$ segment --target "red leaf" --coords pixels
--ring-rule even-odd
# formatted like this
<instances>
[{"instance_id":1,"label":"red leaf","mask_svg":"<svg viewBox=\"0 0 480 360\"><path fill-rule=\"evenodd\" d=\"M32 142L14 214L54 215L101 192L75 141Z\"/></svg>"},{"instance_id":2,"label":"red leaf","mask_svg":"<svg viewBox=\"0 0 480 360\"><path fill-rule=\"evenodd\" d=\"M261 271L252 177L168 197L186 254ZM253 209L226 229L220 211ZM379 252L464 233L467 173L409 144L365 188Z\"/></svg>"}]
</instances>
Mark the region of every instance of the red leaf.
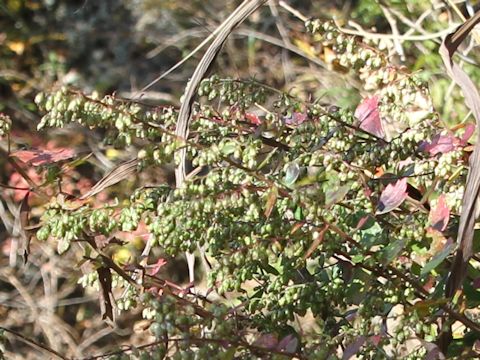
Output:
<instances>
[{"instance_id":1,"label":"red leaf","mask_svg":"<svg viewBox=\"0 0 480 360\"><path fill-rule=\"evenodd\" d=\"M159 258L157 262L154 264L148 265L147 268L148 268L147 273L148 275L152 276L156 275L163 266L167 264L167 261L163 258Z\"/></svg>"},{"instance_id":2,"label":"red leaf","mask_svg":"<svg viewBox=\"0 0 480 360\"><path fill-rule=\"evenodd\" d=\"M430 143L424 141L420 146L420 150L428 152L432 155L435 155L439 153L445 154L454 150L460 146L466 146L468 141L474 132L475 130L475 125L470 123L465 126L465 130L461 138L459 138L450 133L446 135L437 134Z\"/></svg>"},{"instance_id":3,"label":"red leaf","mask_svg":"<svg viewBox=\"0 0 480 360\"><path fill-rule=\"evenodd\" d=\"M385 138L385 132L383 128L378 107L378 96L373 96L373 97L364 99L358 106L355 111L355 116L360 122L359 128L363 130L380 138Z\"/></svg>"},{"instance_id":4,"label":"red leaf","mask_svg":"<svg viewBox=\"0 0 480 360\"><path fill-rule=\"evenodd\" d=\"M465 125L465 130L463 135L461 139L461 144L465 146L470 138L473 134L475 131L476 126L473 123L469 123Z\"/></svg>"},{"instance_id":5,"label":"red leaf","mask_svg":"<svg viewBox=\"0 0 480 360\"><path fill-rule=\"evenodd\" d=\"M50 150L38 149L26 150L22 150L14 152L10 155L17 158L23 162L33 166L37 166L54 163L60 161L64 160L69 159L75 156L74 150L66 148L59 148L61 149Z\"/></svg>"},{"instance_id":6,"label":"red leaf","mask_svg":"<svg viewBox=\"0 0 480 360\"><path fill-rule=\"evenodd\" d=\"M260 125L262 121L261 120L256 114L250 113L245 113L245 119L252 124L256 125Z\"/></svg>"},{"instance_id":7,"label":"red leaf","mask_svg":"<svg viewBox=\"0 0 480 360\"><path fill-rule=\"evenodd\" d=\"M448 224L450 213L450 211L446 203L444 193L438 199L436 206L430 210L429 219L432 228L441 232L444 231Z\"/></svg>"},{"instance_id":8,"label":"red leaf","mask_svg":"<svg viewBox=\"0 0 480 360\"><path fill-rule=\"evenodd\" d=\"M383 335L380 334L376 335L370 336L369 340L374 346L378 346L378 345L382 339L382 336Z\"/></svg>"},{"instance_id":9,"label":"red leaf","mask_svg":"<svg viewBox=\"0 0 480 360\"><path fill-rule=\"evenodd\" d=\"M440 153L444 154L454 150L458 142L457 138L451 134L445 135L441 135L439 134L434 137L430 143L424 143L420 145L420 149L424 151L428 152L432 155L436 155L436 154Z\"/></svg>"},{"instance_id":10,"label":"red leaf","mask_svg":"<svg viewBox=\"0 0 480 360\"><path fill-rule=\"evenodd\" d=\"M286 117L283 117L283 121L284 120L286 125L299 125L306 121L307 119L307 113L295 112L290 116Z\"/></svg>"},{"instance_id":11,"label":"red leaf","mask_svg":"<svg viewBox=\"0 0 480 360\"><path fill-rule=\"evenodd\" d=\"M380 197L378 208L376 213L377 215L387 213L401 205L407 196L407 178L403 178L392 184L388 184L382 193Z\"/></svg>"}]
</instances>

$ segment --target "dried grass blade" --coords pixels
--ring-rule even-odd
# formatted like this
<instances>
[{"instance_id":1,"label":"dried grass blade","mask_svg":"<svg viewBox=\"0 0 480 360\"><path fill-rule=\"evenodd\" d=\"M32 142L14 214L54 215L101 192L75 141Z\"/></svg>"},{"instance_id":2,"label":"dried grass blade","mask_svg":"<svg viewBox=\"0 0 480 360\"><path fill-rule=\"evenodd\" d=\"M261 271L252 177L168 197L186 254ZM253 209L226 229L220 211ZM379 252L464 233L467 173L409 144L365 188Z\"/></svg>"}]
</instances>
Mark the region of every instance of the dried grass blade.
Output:
<instances>
[{"instance_id":1,"label":"dried grass blade","mask_svg":"<svg viewBox=\"0 0 480 360\"><path fill-rule=\"evenodd\" d=\"M107 188L114 185L123 180L127 178L133 174L137 171L138 159L132 159L121 164L116 167L112 170L94 185L91 190L86 193L80 197L80 200L84 200L88 198L97 194Z\"/></svg>"}]
</instances>

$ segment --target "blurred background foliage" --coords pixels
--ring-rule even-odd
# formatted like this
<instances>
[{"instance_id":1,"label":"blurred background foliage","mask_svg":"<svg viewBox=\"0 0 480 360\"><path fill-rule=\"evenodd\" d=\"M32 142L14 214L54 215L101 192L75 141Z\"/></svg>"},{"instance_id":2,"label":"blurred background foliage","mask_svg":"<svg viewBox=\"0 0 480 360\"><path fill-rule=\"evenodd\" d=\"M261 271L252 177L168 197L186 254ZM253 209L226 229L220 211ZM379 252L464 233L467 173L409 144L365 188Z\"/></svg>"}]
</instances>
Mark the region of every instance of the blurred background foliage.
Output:
<instances>
[{"instance_id":1,"label":"blurred background foliage","mask_svg":"<svg viewBox=\"0 0 480 360\"><path fill-rule=\"evenodd\" d=\"M239 1L192 0L188 1L150 0L2 0L0 4L0 110L13 120L12 143L13 148L73 146L81 153L94 152L96 168L86 163L70 173L70 189L62 189L77 195L87 190L107 170L119 159L129 159L129 154L104 147L101 142L103 135L100 131L93 135L77 128L70 128L35 132L40 117L33 102L35 94L68 85L86 92L97 91L102 94L115 92L121 98L129 98L192 51L238 5ZM124 314L117 328L109 328L98 316L97 297L76 284L81 272L71 273L72 254L59 257L47 244L35 242L28 262L25 266L17 255L16 217L23 193L2 189L0 234L0 325L14 329L41 342L48 342L54 349L67 347L69 355L95 354L125 344L142 344L143 336L130 331L131 323L141 318L138 313ZM393 36L371 41L389 56L392 63L417 71L429 84L435 107L447 129L466 121L469 115L460 92L446 75L438 51L441 38L437 33L454 27L480 7L478 1L363 0L323 1L290 0L287 4L308 18L333 19L341 26L357 32L424 35L426 39L399 41ZM318 51L306 35L302 21L273 1L249 19L227 42L214 70L217 74L239 78L254 78L273 87L302 97L353 109L367 93L360 87L354 70L329 62L329 53ZM201 50L176 71L143 93L141 101L154 105L169 104L178 105L181 94L201 55ZM480 82L479 60L473 41L463 46L461 62L476 84ZM13 359L35 359L42 356L40 351L15 339L6 353ZM16 173L5 157L0 159L0 183L21 186L15 180ZM168 264L169 277L179 282L186 281L186 266L182 261ZM126 246L118 246L117 258L139 255L133 235ZM118 194L131 192L137 182L131 181L116 187L104 197L111 199ZM171 169L164 169L141 181L171 180ZM29 175L41 177L52 169L43 169L44 173ZM316 58L323 66L315 65L310 58Z\"/></svg>"}]
</instances>

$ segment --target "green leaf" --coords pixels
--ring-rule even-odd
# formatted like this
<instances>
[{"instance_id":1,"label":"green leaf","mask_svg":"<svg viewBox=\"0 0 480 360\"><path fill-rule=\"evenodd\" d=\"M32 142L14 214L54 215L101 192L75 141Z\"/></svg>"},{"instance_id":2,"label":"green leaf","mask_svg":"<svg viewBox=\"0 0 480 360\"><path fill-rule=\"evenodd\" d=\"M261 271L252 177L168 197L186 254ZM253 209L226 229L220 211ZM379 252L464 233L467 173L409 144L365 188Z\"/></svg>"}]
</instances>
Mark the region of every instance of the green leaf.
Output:
<instances>
[{"instance_id":1,"label":"green leaf","mask_svg":"<svg viewBox=\"0 0 480 360\"><path fill-rule=\"evenodd\" d=\"M221 149L222 154L227 156L233 154L235 151L237 146L236 145L233 141L229 141L224 144Z\"/></svg>"},{"instance_id":2,"label":"green leaf","mask_svg":"<svg viewBox=\"0 0 480 360\"><path fill-rule=\"evenodd\" d=\"M303 220L303 215L302 208L299 206L298 206L295 211L294 216L295 220Z\"/></svg>"},{"instance_id":3,"label":"green leaf","mask_svg":"<svg viewBox=\"0 0 480 360\"><path fill-rule=\"evenodd\" d=\"M381 237L383 230L381 226L376 222L372 222L374 223L369 227L360 231L361 237L360 244L363 245L366 249L370 249L373 245L380 243Z\"/></svg>"},{"instance_id":4,"label":"green leaf","mask_svg":"<svg viewBox=\"0 0 480 360\"><path fill-rule=\"evenodd\" d=\"M267 263L262 263L261 265L264 270L268 273L275 275L279 275L280 274L278 270L274 267L271 265Z\"/></svg>"},{"instance_id":5,"label":"green leaf","mask_svg":"<svg viewBox=\"0 0 480 360\"><path fill-rule=\"evenodd\" d=\"M300 174L300 169L299 165L295 162L293 162L287 165L286 174L284 180L284 181L287 186L292 186L298 178Z\"/></svg>"},{"instance_id":6,"label":"green leaf","mask_svg":"<svg viewBox=\"0 0 480 360\"><path fill-rule=\"evenodd\" d=\"M392 262L401 252L404 248L406 244L406 240L404 239L399 239L391 243L384 248L381 255L382 262L386 265Z\"/></svg>"},{"instance_id":7,"label":"green leaf","mask_svg":"<svg viewBox=\"0 0 480 360\"><path fill-rule=\"evenodd\" d=\"M326 203L326 207L330 207L330 206L339 202L344 199L350 189L350 185L342 185L344 186L340 186L332 187L326 190L325 195Z\"/></svg>"},{"instance_id":8,"label":"green leaf","mask_svg":"<svg viewBox=\"0 0 480 360\"><path fill-rule=\"evenodd\" d=\"M429 273L433 270L440 264L442 263L445 258L449 255L455 247L456 245L457 244L453 243L447 246L447 247L432 258L423 268L420 274L422 276L423 276Z\"/></svg>"},{"instance_id":9,"label":"green leaf","mask_svg":"<svg viewBox=\"0 0 480 360\"><path fill-rule=\"evenodd\" d=\"M223 359L230 360L234 359L235 353L237 348L236 347L232 347L225 351L221 357Z\"/></svg>"},{"instance_id":10,"label":"green leaf","mask_svg":"<svg viewBox=\"0 0 480 360\"><path fill-rule=\"evenodd\" d=\"M470 303L472 307L477 307L480 302L480 289L478 289L474 288L468 281L465 283L463 288L468 302Z\"/></svg>"},{"instance_id":11,"label":"green leaf","mask_svg":"<svg viewBox=\"0 0 480 360\"><path fill-rule=\"evenodd\" d=\"M351 259L351 261L355 264L363 262L364 258L365 259L364 255L360 254L356 254L358 255L354 255Z\"/></svg>"},{"instance_id":12,"label":"green leaf","mask_svg":"<svg viewBox=\"0 0 480 360\"><path fill-rule=\"evenodd\" d=\"M66 238L60 238L57 244L57 252L60 254L62 254L68 250L70 246L70 241Z\"/></svg>"}]
</instances>

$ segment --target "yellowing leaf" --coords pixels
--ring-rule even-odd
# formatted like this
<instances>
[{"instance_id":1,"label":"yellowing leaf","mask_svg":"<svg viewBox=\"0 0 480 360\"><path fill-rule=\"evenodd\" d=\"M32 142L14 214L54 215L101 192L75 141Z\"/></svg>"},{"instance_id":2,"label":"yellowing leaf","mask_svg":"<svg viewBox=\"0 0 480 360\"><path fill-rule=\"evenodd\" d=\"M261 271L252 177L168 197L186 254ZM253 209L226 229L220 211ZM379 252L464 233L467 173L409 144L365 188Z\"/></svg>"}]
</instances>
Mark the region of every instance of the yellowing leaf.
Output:
<instances>
[{"instance_id":1,"label":"yellowing leaf","mask_svg":"<svg viewBox=\"0 0 480 360\"><path fill-rule=\"evenodd\" d=\"M310 56L312 57L316 57L316 54L314 50L314 47L309 43L300 39L294 39L294 44L305 53Z\"/></svg>"},{"instance_id":2,"label":"yellowing leaf","mask_svg":"<svg viewBox=\"0 0 480 360\"><path fill-rule=\"evenodd\" d=\"M119 157L120 153L118 150L114 149L110 148L112 149L107 149L106 153L106 157L110 160L111 160L115 159Z\"/></svg>"},{"instance_id":3,"label":"yellowing leaf","mask_svg":"<svg viewBox=\"0 0 480 360\"><path fill-rule=\"evenodd\" d=\"M7 47L18 55L22 55L25 49L25 43L18 41L10 41L6 43Z\"/></svg>"},{"instance_id":4,"label":"yellowing leaf","mask_svg":"<svg viewBox=\"0 0 480 360\"><path fill-rule=\"evenodd\" d=\"M337 56L335 52L331 49L325 46L323 55L325 63L330 64L331 64L336 60Z\"/></svg>"}]
</instances>

